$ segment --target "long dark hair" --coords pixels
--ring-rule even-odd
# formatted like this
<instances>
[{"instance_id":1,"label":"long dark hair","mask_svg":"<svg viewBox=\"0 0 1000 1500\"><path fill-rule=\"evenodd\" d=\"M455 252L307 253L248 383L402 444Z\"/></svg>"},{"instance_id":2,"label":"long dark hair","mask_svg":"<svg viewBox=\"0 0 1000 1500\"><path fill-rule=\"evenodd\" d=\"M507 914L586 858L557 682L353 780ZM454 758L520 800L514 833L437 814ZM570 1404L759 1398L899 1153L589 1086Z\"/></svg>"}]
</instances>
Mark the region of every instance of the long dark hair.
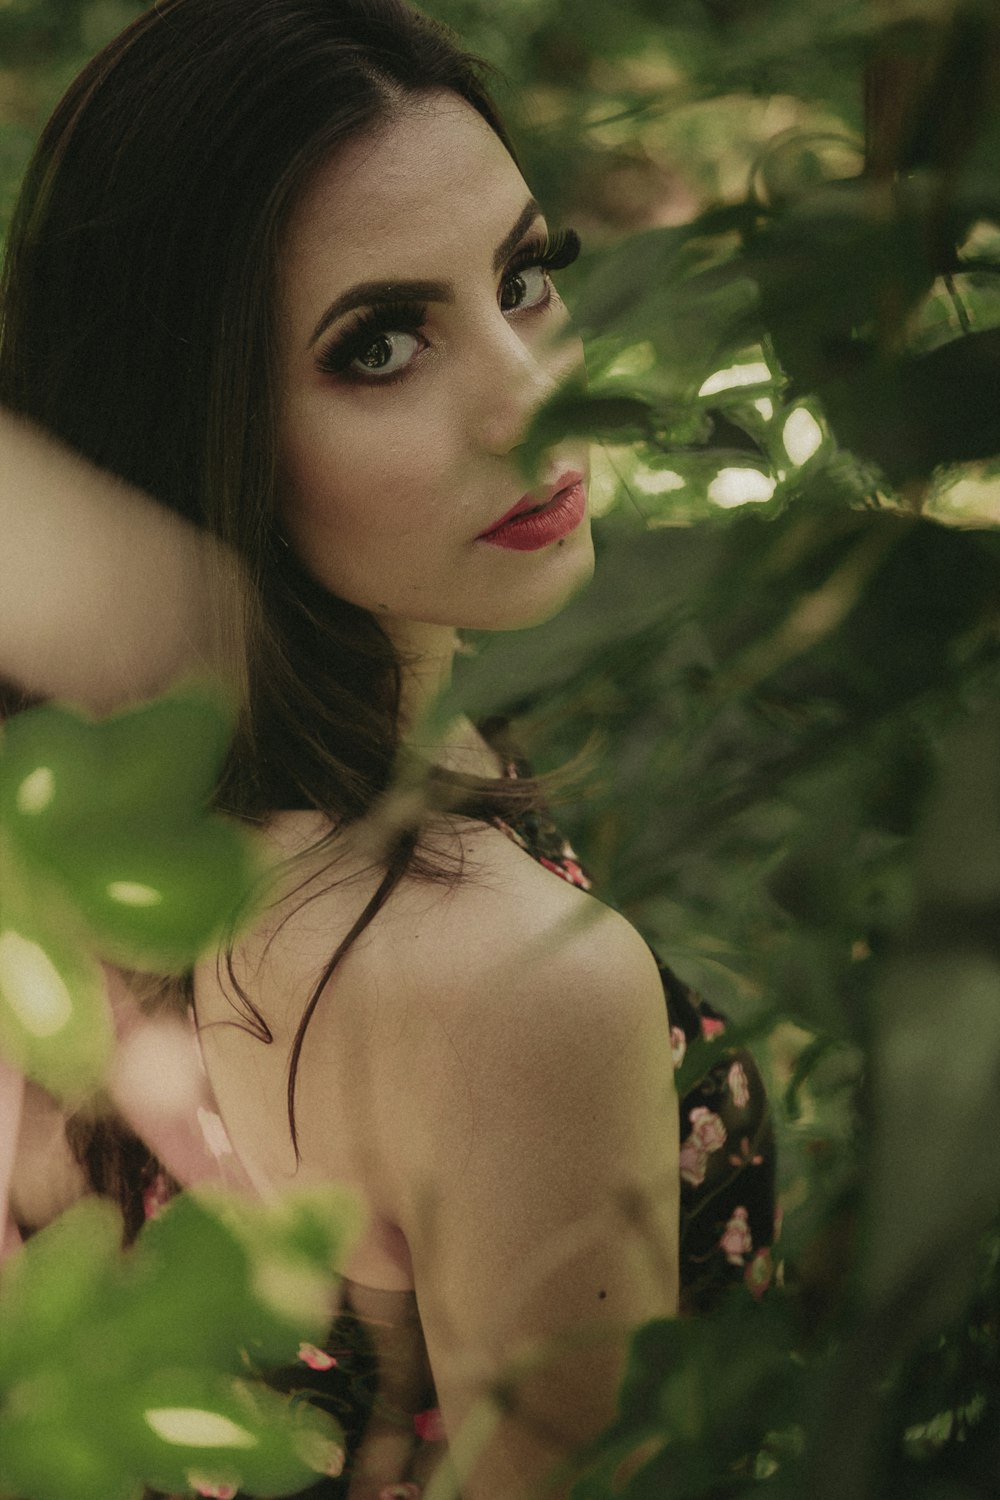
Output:
<instances>
[{"instance_id":1,"label":"long dark hair","mask_svg":"<svg viewBox=\"0 0 1000 1500\"><path fill-rule=\"evenodd\" d=\"M29 417L94 462L222 537L242 558L248 584L233 634L242 674L242 710L216 799L223 809L252 821L289 807L320 809L335 829L366 815L390 787L399 752L400 662L374 616L331 595L309 577L279 535L275 363L276 262L290 212L315 169L338 147L383 123L408 94L447 89L467 101L512 148L485 88L485 66L462 51L446 31L399 0L159 0L93 60L73 83L48 123L28 170L9 238L2 287L0 403ZM385 874L353 938L408 869L441 874L422 861L418 830L403 828L386 853ZM538 794L523 782L477 783L461 777L462 810L527 803ZM289 1116L294 1140L294 1082L305 1028L346 942L308 1001L290 1061ZM243 999L264 1040L271 1035L245 995Z\"/></svg>"}]
</instances>

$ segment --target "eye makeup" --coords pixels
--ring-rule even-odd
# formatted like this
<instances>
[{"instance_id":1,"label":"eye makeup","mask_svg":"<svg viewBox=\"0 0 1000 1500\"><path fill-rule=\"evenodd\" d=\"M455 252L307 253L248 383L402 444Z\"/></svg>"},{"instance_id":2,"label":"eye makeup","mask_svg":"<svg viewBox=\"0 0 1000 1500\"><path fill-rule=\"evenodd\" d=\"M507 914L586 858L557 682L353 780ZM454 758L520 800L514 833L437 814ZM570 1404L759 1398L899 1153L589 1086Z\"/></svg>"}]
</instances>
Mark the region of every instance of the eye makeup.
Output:
<instances>
[{"instance_id":1,"label":"eye makeup","mask_svg":"<svg viewBox=\"0 0 1000 1500\"><path fill-rule=\"evenodd\" d=\"M363 364L365 355L369 355L381 345L388 347L391 335L400 333L417 337L427 318L428 303L390 300L380 303L354 314L349 324L317 357L317 366L326 373L362 381L374 379L384 382L393 379L393 375L379 375L377 365L369 365L367 370L350 368L358 361Z\"/></svg>"},{"instance_id":2,"label":"eye makeup","mask_svg":"<svg viewBox=\"0 0 1000 1500\"><path fill-rule=\"evenodd\" d=\"M393 335L405 335L423 343L420 332L427 319L429 302L388 298L354 314L349 324L326 345L316 359L320 371L348 381L366 384L388 384L407 374L410 360L398 369L383 374L377 356L380 349L391 358ZM576 260L581 250L581 241L576 231L569 228L552 237L537 235L519 248L506 267L501 283L503 289L523 271L537 267L547 274L566 268ZM523 308L526 314L543 310L551 304L553 287L549 283L544 299ZM523 309L515 305L502 310L515 315Z\"/></svg>"},{"instance_id":3,"label":"eye makeup","mask_svg":"<svg viewBox=\"0 0 1000 1500\"><path fill-rule=\"evenodd\" d=\"M573 228L567 228L550 237L537 234L515 252L507 266L504 279L528 267L539 266L547 272L563 270L577 260L582 248L579 234Z\"/></svg>"}]
</instances>

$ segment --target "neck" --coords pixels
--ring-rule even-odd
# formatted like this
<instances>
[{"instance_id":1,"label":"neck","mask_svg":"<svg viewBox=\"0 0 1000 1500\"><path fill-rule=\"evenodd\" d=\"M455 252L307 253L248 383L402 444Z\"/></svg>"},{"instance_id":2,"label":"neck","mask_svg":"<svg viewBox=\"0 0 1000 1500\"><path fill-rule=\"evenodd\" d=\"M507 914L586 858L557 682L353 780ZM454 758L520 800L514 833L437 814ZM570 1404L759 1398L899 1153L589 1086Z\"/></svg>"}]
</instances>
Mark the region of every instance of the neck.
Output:
<instances>
[{"instance_id":1,"label":"neck","mask_svg":"<svg viewBox=\"0 0 1000 1500\"><path fill-rule=\"evenodd\" d=\"M451 683L454 656L459 647L456 631L452 628L409 622L393 621L388 631L400 658L402 670L400 713L402 735L406 742L419 735L435 704Z\"/></svg>"},{"instance_id":2,"label":"neck","mask_svg":"<svg viewBox=\"0 0 1000 1500\"><path fill-rule=\"evenodd\" d=\"M401 658L402 672L400 718L402 737L405 744L437 764L457 772L488 777L497 777L499 768L497 759L466 715L457 716L444 730L433 718L434 707L451 683L454 658L461 646L455 628L411 622L393 621L388 632Z\"/></svg>"}]
</instances>

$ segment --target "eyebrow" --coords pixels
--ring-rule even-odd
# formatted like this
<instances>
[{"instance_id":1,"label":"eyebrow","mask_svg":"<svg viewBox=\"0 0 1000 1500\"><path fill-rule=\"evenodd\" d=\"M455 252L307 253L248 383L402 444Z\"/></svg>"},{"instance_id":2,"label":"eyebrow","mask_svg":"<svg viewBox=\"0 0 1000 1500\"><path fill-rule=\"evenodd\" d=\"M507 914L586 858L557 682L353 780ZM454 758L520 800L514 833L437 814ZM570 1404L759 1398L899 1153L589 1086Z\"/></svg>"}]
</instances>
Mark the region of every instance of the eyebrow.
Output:
<instances>
[{"instance_id":1,"label":"eyebrow","mask_svg":"<svg viewBox=\"0 0 1000 1500\"><path fill-rule=\"evenodd\" d=\"M311 335L308 347L312 347L333 322L348 312L360 307L373 306L407 298L420 301L451 302L454 290L452 283L445 281L388 281L384 280L356 283L339 296L324 312ZM533 196L528 201L512 228L495 250L493 260L493 273L497 274L532 224L543 213L540 205Z\"/></svg>"}]
</instances>

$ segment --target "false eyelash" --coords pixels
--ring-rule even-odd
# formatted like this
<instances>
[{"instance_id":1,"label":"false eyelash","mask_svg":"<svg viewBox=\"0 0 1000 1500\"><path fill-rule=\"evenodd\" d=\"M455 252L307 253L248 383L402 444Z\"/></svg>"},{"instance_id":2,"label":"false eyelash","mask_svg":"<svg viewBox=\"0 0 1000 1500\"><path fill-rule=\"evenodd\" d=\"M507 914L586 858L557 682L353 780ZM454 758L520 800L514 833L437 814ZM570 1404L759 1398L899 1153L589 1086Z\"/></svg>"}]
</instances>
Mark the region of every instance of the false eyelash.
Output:
<instances>
[{"instance_id":1,"label":"false eyelash","mask_svg":"<svg viewBox=\"0 0 1000 1500\"><path fill-rule=\"evenodd\" d=\"M355 314L352 323L318 356L317 363L322 372L333 374L346 374L353 360L361 356L380 335L393 332L417 334L427 319L427 303L401 302L384 302Z\"/></svg>"},{"instance_id":2,"label":"false eyelash","mask_svg":"<svg viewBox=\"0 0 1000 1500\"><path fill-rule=\"evenodd\" d=\"M579 234L573 228L566 228L550 238L537 235L518 250L506 268L507 275L538 264L550 272L564 269L575 262L581 253L582 245Z\"/></svg>"}]
</instances>

